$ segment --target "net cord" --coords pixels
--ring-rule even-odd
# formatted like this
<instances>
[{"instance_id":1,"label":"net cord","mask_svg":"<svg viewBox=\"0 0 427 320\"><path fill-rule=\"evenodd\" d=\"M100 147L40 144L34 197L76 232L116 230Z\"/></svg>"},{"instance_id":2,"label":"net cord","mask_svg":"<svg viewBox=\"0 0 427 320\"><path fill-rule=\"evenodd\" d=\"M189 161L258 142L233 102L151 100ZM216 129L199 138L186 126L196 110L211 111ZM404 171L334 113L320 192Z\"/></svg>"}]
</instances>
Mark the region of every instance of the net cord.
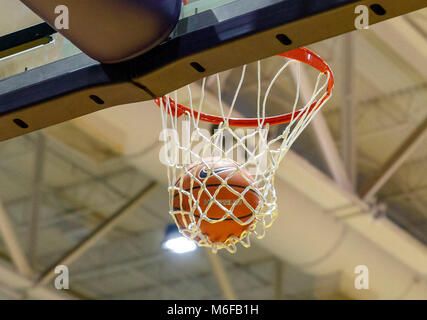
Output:
<instances>
[{"instance_id":1,"label":"net cord","mask_svg":"<svg viewBox=\"0 0 427 320\"><path fill-rule=\"evenodd\" d=\"M266 229L271 226L277 215L277 199L274 187L274 175L281 161L297 138L320 110L329 98L326 91L319 99L318 97L327 86L331 75L320 73L317 79L311 98L300 111L299 117L295 116L300 98L301 63L295 60L289 60L280 68L268 85L263 101L261 95L261 62L257 61L257 109L258 127L252 132L246 135L240 136L229 125L229 120L233 112L246 75L247 66L243 65L241 76L231 104L227 113L222 100L220 74L215 75L216 79L219 109L224 120L219 126L216 133L211 137L204 134L200 127L200 115L204 104L206 85L206 78L202 79L200 100L197 109L199 115L195 116L191 85L187 86L190 110L185 115L184 119L191 119L194 132L186 143L180 144L178 133L178 109L172 107L168 94L165 99L160 99L162 125L172 136L170 143L175 146L169 155L166 147L164 156L167 160L171 213L176 222L176 211L173 205L175 195L178 191L180 208L184 208L184 195L191 211L182 213L190 220L182 219L185 227L182 231L185 235L194 240L200 245L211 247L214 252L225 247L229 252L235 252L236 248L235 244L239 242L246 247L250 245L249 235L253 234L258 238L264 237ZM272 89L279 77L292 63L297 63L297 84L296 93L292 109L292 118L284 130L274 138L268 140L270 125L264 125L267 103ZM221 185L211 194L203 182L186 166L179 163L180 153L186 153L190 159L194 158L206 167L213 166L204 159L209 149L215 151L222 156L230 154L239 148L246 153L248 160L241 164L236 163L236 169L224 179L211 169L204 181L212 176L221 181ZM232 235L223 243L212 243L207 236L200 233L201 224L204 220L209 223L219 223L229 218L242 225L250 227L238 238ZM254 212L251 218L243 221L233 214L237 201L228 208L216 200L221 188L226 188ZM248 185L243 191L238 192L228 185L228 181L235 175L240 173L253 162L257 169L253 181L244 175ZM252 208L244 195L255 190L259 195L260 200L257 208ZM207 214L214 203L225 213L222 218L209 218ZM222 140L225 134L230 134L236 142L228 149L222 149ZM184 175L189 175L191 179L189 191L183 188L184 179L180 179L179 184L175 184L177 178ZM194 137L199 138L205 143L199 154L193 150L195 141ZM209 202L205 209L201 209L200 202L203 194L208 195ZM252 139L258 139L258 143L252 151L245 143ZM259 165L263 161L268 161L265 170L261 170ZM178 103L179 94L177 90L173 94L175 103ZM193 191L196 184L199 189L196 196ZM310 108L316 99L316 106ZM322 77L326 81L321 84Z\"/></svg>"}]
</instances>

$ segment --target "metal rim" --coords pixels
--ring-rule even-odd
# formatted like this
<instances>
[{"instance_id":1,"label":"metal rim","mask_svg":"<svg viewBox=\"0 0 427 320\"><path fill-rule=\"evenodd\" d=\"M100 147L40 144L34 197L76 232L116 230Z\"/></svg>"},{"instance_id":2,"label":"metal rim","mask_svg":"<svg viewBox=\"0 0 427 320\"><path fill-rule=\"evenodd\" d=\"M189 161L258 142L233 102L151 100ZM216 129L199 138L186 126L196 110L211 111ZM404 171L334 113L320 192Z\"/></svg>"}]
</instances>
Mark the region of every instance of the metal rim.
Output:
<instances>
[{"instance_id":1,"label":"metal rim","mask_svg":"<svg viewBox=\"0 0 427 320\"><path fill-rule=\"evenodd\" d=\"M324 74L329 76L328 87L327 85L326 93L320 101L318 100L313 102L310 107L310 111L320 108L332 94L332 92L334 85L334 77L331 69L325 61L315 53L305 47L301 47L278 55L278 56L288 58L299 61L312 67ZM206 122L218 125L224 122L228 122L230 127L258 127L260 123L259 118L230 118L226 121L223 117L200 112L200 120ZM267 117L262 120L263 125L276 125L288 123L293 119L298 119L302 112L301 109L292 114L292 112L276 116ZM176 104L172 98L168 98L172 112L179 117L186 113L196 118L199 118L199 112L190 109L190 108L180 104ZM161 107L160 99L162 99L165 106L167 103L166 97L161 98L158 97L154 100L157 105Z\"/></svg>"}]
</instances>

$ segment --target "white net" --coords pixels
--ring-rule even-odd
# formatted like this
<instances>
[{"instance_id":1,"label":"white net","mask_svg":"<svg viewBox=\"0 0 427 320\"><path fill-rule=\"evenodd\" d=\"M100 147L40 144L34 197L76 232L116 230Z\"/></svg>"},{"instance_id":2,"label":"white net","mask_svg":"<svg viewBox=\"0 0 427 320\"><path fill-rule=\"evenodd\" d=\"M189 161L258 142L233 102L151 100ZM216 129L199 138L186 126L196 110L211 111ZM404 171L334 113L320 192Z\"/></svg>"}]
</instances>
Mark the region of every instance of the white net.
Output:
<instances>
[{"instance_id":1,"label":"white net","mask_svg":"<svg viewBox=\"0 0 427 320\"><path fill-rule=\"evenodd\" d=\"M170 204L170 213L182 234L197 242L199 246L211 247L214 252L224 248L233 253L236 251L236 244L240 243L245 247L249 247L251 235L260 239L264 237L266 229L272 225L277 216L277 196L274 186L274 175L281 161L294 142L329 98L327 89L331 74L319 72L312 96L302 109L297 110L297 105L300 100L300 62L290 59L285 62L270 82L264 94L262 93L261 62L257 62L257 118L253 118L249 128L242 128L245 124L231 118L240 91L244 82L247 67L243 66L239 83L231 103L227 105L222 99L220 75L216 74L217 104L221 115L215 131L211 132L201 127L201 120L206 121L207 117L202 113L206 95L206 79L202 80L199 90L198 101L194 105L192 87L187 85L186 92L189 105L185 110L179 108L178 98L183 97L176 92L157 100L161 110L165 145L163 157L168 169ZM278 78L293 63L297 70L295 100L286 126L277 132L273 131L266 115L269 95Z\"/></svg>"}]
</instances>

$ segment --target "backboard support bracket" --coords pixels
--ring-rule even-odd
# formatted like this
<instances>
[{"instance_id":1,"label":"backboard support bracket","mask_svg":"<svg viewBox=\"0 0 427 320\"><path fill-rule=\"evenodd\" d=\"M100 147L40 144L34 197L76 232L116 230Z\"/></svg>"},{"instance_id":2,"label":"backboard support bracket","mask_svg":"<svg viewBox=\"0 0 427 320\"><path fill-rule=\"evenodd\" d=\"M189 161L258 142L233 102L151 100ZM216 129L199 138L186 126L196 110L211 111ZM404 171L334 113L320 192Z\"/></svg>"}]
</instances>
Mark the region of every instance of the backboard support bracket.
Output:
<instances>
[{"instance_id":1,"label":"backboard support bracket","mask_svg":"<svg viewBox=\"0 0 427 320\"><path fill-rule=\"evenodd\" d=\"M115 64L102 64L82 54L77 55L34 69L0 81L0 141L5 140L110 107L134 102L150 100L155 96L160 96L207 76L258 60L355 30L354 21L356 16L354 10L357 5L380 5L387 13L379 15L372 11L370 22L373 24L426 7L426 0L365 0L361 1L349 0L306 0L259 0L256 4L259 8L242 14L241 6L244 0L240 0L181 20L171 38L145 54L126 62ZM209 20L203 19L201 15L209 15ZM194 62L203 68L194 68Z\"/></svg>"}]
</instances>

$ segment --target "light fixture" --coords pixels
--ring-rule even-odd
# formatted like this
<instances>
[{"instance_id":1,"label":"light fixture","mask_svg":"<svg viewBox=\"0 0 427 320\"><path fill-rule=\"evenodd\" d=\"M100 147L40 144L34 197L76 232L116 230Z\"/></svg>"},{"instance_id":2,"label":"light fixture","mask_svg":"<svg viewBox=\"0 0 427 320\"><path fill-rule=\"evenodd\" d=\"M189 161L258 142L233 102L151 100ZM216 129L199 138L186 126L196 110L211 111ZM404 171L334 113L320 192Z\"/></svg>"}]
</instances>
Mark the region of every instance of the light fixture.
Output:
<instances>
[{"instance_id":1,"label":"light fixture","mask_svg":"<svg viewBox=\"0 0 427 320\"><path fill-rule=\"evenodd\" d=\"M178 230L176 226L171 224L166 228L165 237L162 245L164 248L180 254L190 252L196 250L197 246L195 242L183 236Z\"/></svg>"}]
</instances>

